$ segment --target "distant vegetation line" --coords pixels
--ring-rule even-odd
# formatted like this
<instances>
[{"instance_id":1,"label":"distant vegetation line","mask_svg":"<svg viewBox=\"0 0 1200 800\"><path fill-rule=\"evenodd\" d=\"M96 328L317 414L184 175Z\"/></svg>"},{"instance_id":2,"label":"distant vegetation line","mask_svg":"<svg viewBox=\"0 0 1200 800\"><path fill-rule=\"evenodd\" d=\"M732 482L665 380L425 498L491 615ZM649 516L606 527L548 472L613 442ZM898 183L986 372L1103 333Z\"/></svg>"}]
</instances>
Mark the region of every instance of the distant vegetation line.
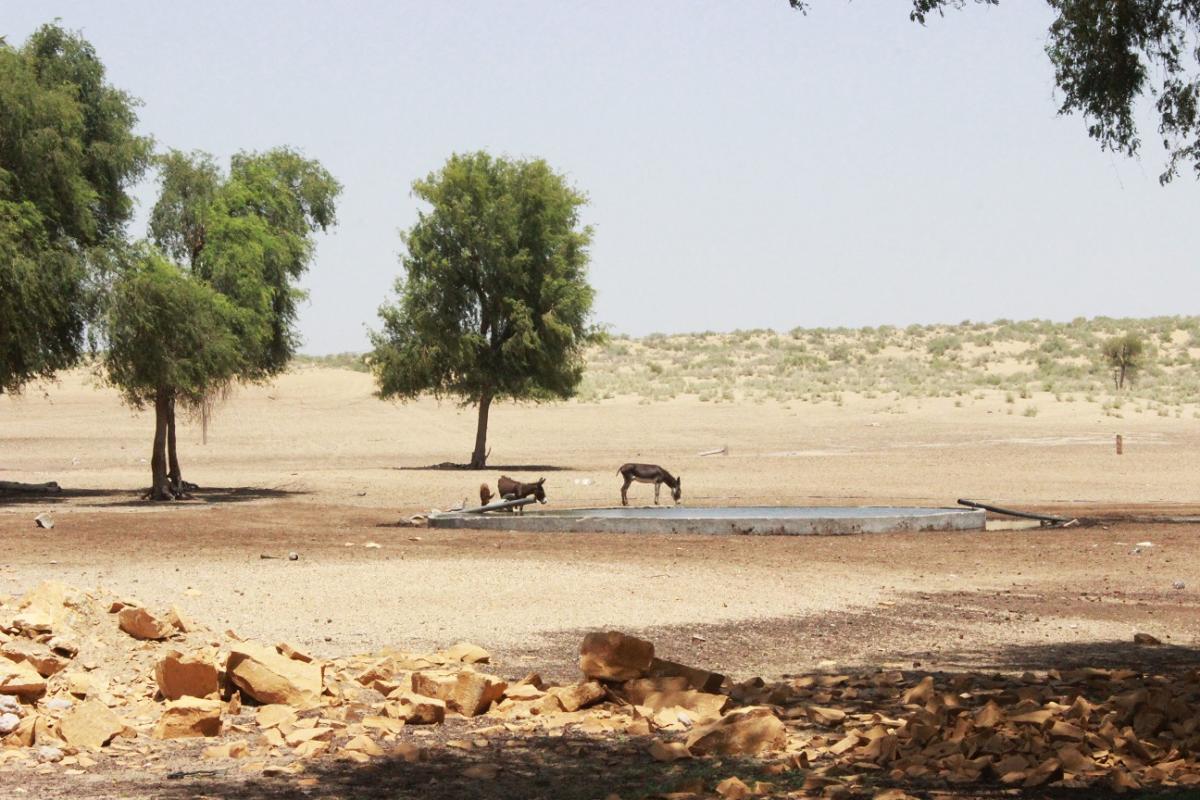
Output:
<instances>
[{"instance_id":1,"label":"distant vegetation line","mask_svg":"<svg viewBox=\"0 0 1200 800\"><path fill-rule=\"evenodd\" d=\"M1068 322L998 320L994 322L852 328L798 328L785 332L763 329L631 337L616 335L590 349L579 400L591 402L631 395L649 402L690 395L709 402L754 401L842 402L843 395L854 394L869 398L940 397L979 399L988 391L1004 391L1010 404L1042 391L1060 402L1099 402L1113 416L1128 402L1140 403L1137 410L1179 415L1185 406L1200 402L1200 316L1078 319ZM1115 390L1113 370L1102 351L1107 340L1130 334L1144 342L1143 362L1122 391ZM363 354L344 353L326 356L299 356L297 363L369 371Z\"/></svg>"}]
</instances>

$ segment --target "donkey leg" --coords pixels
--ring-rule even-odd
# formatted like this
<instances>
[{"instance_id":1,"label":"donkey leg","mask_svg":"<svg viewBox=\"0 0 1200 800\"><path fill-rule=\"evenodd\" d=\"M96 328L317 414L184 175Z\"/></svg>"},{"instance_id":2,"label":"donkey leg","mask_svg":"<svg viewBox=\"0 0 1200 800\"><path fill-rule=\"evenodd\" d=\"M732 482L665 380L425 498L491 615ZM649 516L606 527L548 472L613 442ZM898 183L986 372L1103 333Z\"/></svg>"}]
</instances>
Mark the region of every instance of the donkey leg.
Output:
<instances>
[{"instance_id":1,"label":"donkey leg","mask_svg":"<svg viewBox=\"0 0 1200 800\"><path fill-rule=\"evenodd\" d=\"M655 505L660 505L660 497L661 483L656 481L654 485L655 491Z\"/></svg>"},{"instance_id":2,"label":"donkey leg","mask_svg":"<svg viewBox=\"0 0 1200 800\"><path fill-rule=\"evenodd\" d=\"M621 493L622 503L623 506L628 506L627 491L632 482L630 478L626 477L623 485L621 489Z\"/></svg>"}]
</instances>

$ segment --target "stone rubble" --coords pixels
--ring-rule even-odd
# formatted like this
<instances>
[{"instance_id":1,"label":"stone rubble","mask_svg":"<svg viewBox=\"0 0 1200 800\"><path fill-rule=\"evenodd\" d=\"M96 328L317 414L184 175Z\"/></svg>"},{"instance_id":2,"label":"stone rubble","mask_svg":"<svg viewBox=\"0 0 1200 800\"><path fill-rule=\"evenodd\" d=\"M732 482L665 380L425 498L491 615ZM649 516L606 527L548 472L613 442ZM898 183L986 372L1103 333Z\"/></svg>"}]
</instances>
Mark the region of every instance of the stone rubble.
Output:
<instances>
[{"instance_id":1,"label":"stone rubble","mask_svg":"<svg viewBox=\"0 0 1200 800\"><path fill-rule=\"evenodd\" d=\"M487 753L490 740L540 736L634 737L649 763L709 759L726 773L677 795L731 798L771 795L773 783L728 773L733 764L755 760L761 773L807 796L908 798L900 788L872 789L890 782L916 791L977 786L991 792L1038 787L1097 787L1106 791L1200 786L1200 670L1155 676L1129 670L1082 669L1021 675L918 674L895 671L806 675L771 684L755 678L737 683L713 672L657 658L651 642L614 631L587 634L580 648L581 681L563 686L547 684L537 673L510 681L495 673L491 655L474 643L459 643L440 653L413 654L392 650L334 659L318 659L292 644L268 645L212 631L175 608L160 618L135 601L49 582L19 598L0 602L0 769L87 771L106 759L154 759L197 738L207 742L193 753L264 775L296 775L314 759L333 758L361 765L380 758L422 761L432 746ZM478 758L462 771L477 780L492 780L504 770ZM464 738L437 739L436 728Z\"/></svg>"}]
</instances>

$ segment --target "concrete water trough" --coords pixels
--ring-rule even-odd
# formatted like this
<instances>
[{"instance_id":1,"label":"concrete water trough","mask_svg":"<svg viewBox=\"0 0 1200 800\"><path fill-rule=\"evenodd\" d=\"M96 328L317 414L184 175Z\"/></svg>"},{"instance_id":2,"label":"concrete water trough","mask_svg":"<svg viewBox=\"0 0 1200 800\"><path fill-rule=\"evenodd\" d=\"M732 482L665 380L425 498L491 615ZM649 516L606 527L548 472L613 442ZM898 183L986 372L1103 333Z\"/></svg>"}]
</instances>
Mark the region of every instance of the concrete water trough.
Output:
<instances>
[{"instance_id":1,"label":"concrete water trough","mask_svg":"<svg viewBox=\"0 0 1200 800\"><path fill-rule=\"evenodd\" d=\"M524 513L443 513L428 518L432 528L551 532L673 533L727 535L838 535L874 533L936 531L982 531L985 527L985 511L972 509L915 507L626 507L531 511Z\"/></svg>"}]
</instances>

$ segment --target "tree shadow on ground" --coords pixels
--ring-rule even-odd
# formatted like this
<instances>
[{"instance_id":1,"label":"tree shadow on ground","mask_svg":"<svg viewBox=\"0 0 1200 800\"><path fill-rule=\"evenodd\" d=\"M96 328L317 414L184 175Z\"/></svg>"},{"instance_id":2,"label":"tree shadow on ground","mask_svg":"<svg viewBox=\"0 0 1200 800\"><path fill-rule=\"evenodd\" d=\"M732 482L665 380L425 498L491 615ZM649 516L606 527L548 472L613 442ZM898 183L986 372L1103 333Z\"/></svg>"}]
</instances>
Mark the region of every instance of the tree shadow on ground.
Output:
<instances>
[{"instance_id":1,"label":"tree shadow on ground","mask_svg":"<svg viewBox=\"0 0 1200 800\"><path fill-rule=\"evenodd\" d=\"M182 800L201 797L217 800L356 800L376 797L406 800L596 800L613 795L626 799L665 797L718 798L714 787L724 779L735 776L750 786L761 780L772 785L761 797L822 797L821 787L805 787L808 771L798 769L772 775L767 761L734 758L681 760L668 764L651 759L645 738L594 738L568 734L562 737L489 737L489 746L466 751L441 744L428 749L419 762L388 755L362 765L332 759L309 762L301 773L269 776L240 774L237 767L223 767L209 761L172 779L146 785L150 775L113 783L106 787L120 795L138 796L148 791L159 800ZM859 777L856 792L846 797L869 798L883 788L899 788L917 798L956 800L1017 797L1032 800L1104 800L1117 796L1099 786L1083 789L1041 788L1018 791L1002 785L976 784L957 788L939 784L891 780L880 772ZM1197 796L1177 790L1125 793L1121 797L1183 800Z\"/></svg>"},{"instance_id":2,"label":"tree shadow on ground","mask_svg":"<svg viewBox=\"0 0 1200 800\"><path fill-rule=\"evenodd\" d=\"M994 650L974 650L942 651L939 658L954 661L958 660L977 665L979 669L1009 672L1059 670L1089 667L1104 669L1132 669L1149 673L1200 668L1200 647L1169 644L1147 645L1115 641L1049 642L1042 644L1013 644L1002 646Z\"/></svg>"},{"instance_id":3,"label":"tree shadow on ground","mask_svg":"<svg viewBox=\"0 0 1200 800\"><path fill-rule=\"evenodd\" d=\"M479 468L466 464L450 462L444 462L436 464L419 466L409 466L393 467L393 469L403 471L461 471L484 472L492 471L497 472L507 471L516 472L549 472L572 471L573 467L565 466L530 464L515 464L489 465Z\"/></svg>"},{"instance_id":4,"label":"tree shadow on ground","mask_svg":"<svg viewBox=\"0 0 1200 800\"><path fill-rule=\"evenodd\" d=\"M65 488L53 494L35 495L24 493L0 493L0 505L21 505L42 506L68 503L80 507L89 508L124 507L183 508L203 505L240 503L268 499L278 499L311 494L307 491L260 487L202 487L188 491L189 498L167 502L153 502L148 499L146 490L101 489L79 489Z\"/></svg>"}]
</instances>

